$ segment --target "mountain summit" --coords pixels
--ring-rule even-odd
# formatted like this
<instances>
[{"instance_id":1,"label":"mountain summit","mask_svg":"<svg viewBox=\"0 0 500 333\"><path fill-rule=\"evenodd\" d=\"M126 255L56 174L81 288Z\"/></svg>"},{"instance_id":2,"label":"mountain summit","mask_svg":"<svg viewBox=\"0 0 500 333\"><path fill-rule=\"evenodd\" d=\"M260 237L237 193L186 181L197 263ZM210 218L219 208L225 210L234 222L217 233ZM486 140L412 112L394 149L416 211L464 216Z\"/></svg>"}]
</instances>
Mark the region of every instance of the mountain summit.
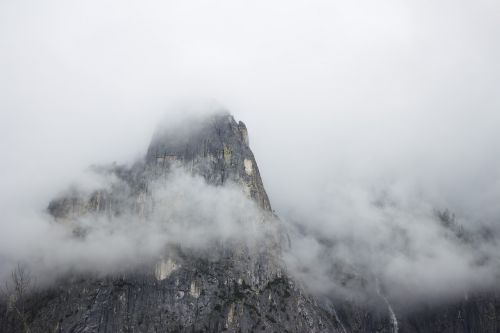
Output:
<instances>
[{"instance_id":1,"label":"mountain summit","mask_svg":"<svg viewBox=\"0 0 500 333\"><path fill-rule=\"evenodd\" d=\"M180 128L172 130L165 126L159 126L153 137L146 156L147 164L155 168L160 172L173 164L179 164L191 171L204 177L209 184L218 185L224 185L228 180L241 184L246 192L266 211L271 211L271 206L262 182L257 164L250 148L247 128L243 122L237 123L231 115L223 110L209 116L191 118L185 121Z\"/></svg>"}]
</instances>

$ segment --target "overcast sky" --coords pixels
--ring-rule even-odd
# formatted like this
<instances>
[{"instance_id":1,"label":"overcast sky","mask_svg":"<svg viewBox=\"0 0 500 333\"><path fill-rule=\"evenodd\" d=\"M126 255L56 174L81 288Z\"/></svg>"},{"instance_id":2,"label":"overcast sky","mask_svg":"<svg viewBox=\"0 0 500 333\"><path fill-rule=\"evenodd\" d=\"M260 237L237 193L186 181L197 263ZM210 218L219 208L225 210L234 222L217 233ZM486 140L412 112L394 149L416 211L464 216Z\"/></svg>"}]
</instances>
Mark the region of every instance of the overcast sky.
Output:
<instances>
[{"instance_id":1,"label":"overcast sky","mask_svg":"<svg viewBox=\"0 0 500 333\"><path fill-rule=\"evenodd\" d=\"M224 105L249 126L251 142L272 198L278 208L306 196L314 196L313 189L325 183L325 177L369 181L374 177L392 181L397 178L443 187L449 196L473 195L472 201L498 191L500 131L500 5L494 0L464 1L228 1L43 1L3 0L0 4L0 146L2 154L2 201L25 198L60 183L64 184L89 163L130 160L144 152L156 122L174 100L185 98L212 98Z\"/></svg>"},{"instance_id":2,"label":"overcast sky","mask_svg":"<svg viewBox=\"0 0 500 333\"><path fill-rule=\"evenodd\" d=\"M354 191L390 191L403 205L422 200L440 209L450 208L471 223L496 221L500 212L500 3L495 0L320 1L316 0L240 1L120 1L116 0L56 1L1 0L0 5L0 94L1 210L6 213L1 228L17 229L16 216L29 209L44 209L50 198L92 163L127 162L143 156L157 122L178 99L215 99L248 125L250 142L275 209L284 215L304 216L320 211L329 216L333 201L351 200L347 207L356 207L350 194Z\"/></svg>"}]
</instances>

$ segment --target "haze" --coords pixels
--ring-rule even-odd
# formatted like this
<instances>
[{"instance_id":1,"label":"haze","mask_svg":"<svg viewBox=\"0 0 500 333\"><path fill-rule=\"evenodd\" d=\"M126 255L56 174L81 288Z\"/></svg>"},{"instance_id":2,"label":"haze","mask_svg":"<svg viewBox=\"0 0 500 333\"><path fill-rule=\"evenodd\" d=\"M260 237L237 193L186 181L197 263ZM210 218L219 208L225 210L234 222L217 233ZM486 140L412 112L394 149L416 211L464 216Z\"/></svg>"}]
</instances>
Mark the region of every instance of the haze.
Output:
<instances>
[{"instance_id":1,"label":"haze","mask_svg":"<svg viewBox=\"0 0 500 333\"><path fill-rule=\"evenodd\" d=\"M274 209L287 221L311 231L333 237L354 239L353 244L369 244L367 252L353 253L350 245L335 250L333 257L364 264L388 265L388 281L400 281L425 267L435 267L439 273L420 276L410 283L443 286L454 276L459 288L491 279L497 270L490 267L471 277L470 266L478 252L468 252L433 234L432 210L450 209L462 224L475 230L484 225L497 230L500 211L500 5L496 0L462 1L251 1L129 1L1 1L0 6L0 143L2 162L0 198L3 215L0 232L0 255L4 257L22 243L23 235L40 233L29 217L46 208L49 199L74 180L89 164L132 161L144 154L156 124L162 117L176 119L175 106L178 100L216 100L247 124L253 149ZM398 245L376 258L366 254L395 239L387 225L401 227L411 236L410 252L425 249L431 254L413 260L401 259ZM293 257L304 265L324 251L313 236ZM374 210L372 203L383 197L391 203L390 212ZM497 249L488 247L480 249L498 263Z\"/></svg>"}]
</instances>

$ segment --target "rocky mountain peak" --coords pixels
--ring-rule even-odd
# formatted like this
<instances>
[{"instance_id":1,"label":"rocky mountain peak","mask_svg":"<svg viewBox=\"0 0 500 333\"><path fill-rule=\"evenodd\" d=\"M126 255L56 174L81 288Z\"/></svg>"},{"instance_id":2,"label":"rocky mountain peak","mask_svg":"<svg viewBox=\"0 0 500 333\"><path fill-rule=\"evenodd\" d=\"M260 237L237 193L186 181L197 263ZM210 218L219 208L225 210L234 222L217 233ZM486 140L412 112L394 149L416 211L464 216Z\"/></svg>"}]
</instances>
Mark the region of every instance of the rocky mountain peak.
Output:
<instances>
[{"instance_id":1,"label":"rocky mountain peak","mask_svg":"<svg viewBox=\"0 0 500 333\"><path fill-rule=\"evenodd\" d=\"M255 200L265 211L271 211L271 206L263 184L255 158L249 146L248 132L244 123L235 121L234 117L224 110L201 117L188 118L173 128L170 124L162 124L154 134L146 155L146 165L156 174L161 174L174 165L179 165L191 171L204 177L209 184L222 185L229 181L240 184L246 193Z\"/></svg>"}]
</instances>

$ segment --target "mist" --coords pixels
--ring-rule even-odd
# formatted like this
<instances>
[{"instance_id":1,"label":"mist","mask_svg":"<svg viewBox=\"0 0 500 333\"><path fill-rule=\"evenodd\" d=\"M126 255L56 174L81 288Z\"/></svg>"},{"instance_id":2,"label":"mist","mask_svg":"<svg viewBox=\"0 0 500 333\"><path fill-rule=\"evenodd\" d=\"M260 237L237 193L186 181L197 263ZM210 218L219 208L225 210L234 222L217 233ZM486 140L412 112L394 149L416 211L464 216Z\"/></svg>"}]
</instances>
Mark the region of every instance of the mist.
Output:
<instances>
[{"instance_id":1,"label":"mist","mask_svg":"<svg viewBox=\"0 0 500 333\"><path fill-rule=\"evenodd\" d=\"M176 123L181 116L174 111L179 100L217 100L247 125L253 150L274 209L291 231L293 245L286 257L287 267L315 294L348 288L335 277L339 262L345 270L378 277L388 296L457 295L493 284L498 274L498 246L495 240L486 241L478 235L499 233L500 199L500 64L500 5L494 1L342 1L218 1L148 2L90 1L6 1L0 2L0 120L1 182L0 271L7 272L11 264L43 249L43 260L52 260L56 253L75 253L53 263L64 265L79 258L93 268L106 267L110 262L98 262L100 238L91 243L96 252L79 251L76 244L62 242L62 248L46 246L66 232L48 222L43 214L50 200L77 179L90 164L131 163L144 155L159 120ZM440 222L437 213L447 210L455 214L455 223L479 240L464 242ZM146 248L137 240L132 258L155 257L161 247ZM115 239L116 253L123 253L120 238ZM200 186L183 177L189 190ZM126 257L108 257L125 265ZM93 188L93 179L79 182Z\"/></svg>"},{"instance_id":2,"label":"mist","mask_svg":"<svg viewBox=\"0 0 500 333\"><path fill-rule=\"evenodd\" d=\"M167 258L177 258L178 250L211 260L218 260L223 254L222 248L234 248L236 244L255 250L265 237L274 235L276 227L238 185L229 183L223 187L208 185L202 177L191 174L182 168L174 168L166 175L157 179L150 184L148 197L136 197L129 183L117 176L113 170L106 167L86 170L85 176L60 193L60 197L79 198L85 203L80 208L74 200L74 213L54 218L48 211L19 214L13 217L23 232L6 230L9 237L2 241L0 263L0 279L4 282L10 278L10 273L20 264L26 267L41 286L50 285L59 278L74 274L97 274L103 276L111 274L122 274L134 271L148 269L150 273L156 263ZM104 211L87 210L84 206L97 190L103 198Z\"/></svg>"}]
</instances>

